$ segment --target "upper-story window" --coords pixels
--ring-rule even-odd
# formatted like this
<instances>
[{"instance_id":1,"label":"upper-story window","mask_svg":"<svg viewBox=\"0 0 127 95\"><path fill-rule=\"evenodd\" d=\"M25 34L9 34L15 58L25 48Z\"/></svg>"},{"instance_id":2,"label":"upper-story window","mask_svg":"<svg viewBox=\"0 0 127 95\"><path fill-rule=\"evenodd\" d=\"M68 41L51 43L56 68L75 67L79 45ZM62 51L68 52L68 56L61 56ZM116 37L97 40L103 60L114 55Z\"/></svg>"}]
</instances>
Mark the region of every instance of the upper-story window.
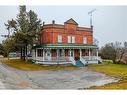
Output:
<instances>
[{"instance_id":1,"label":"upper-story window","mask_svg":"<svg viewBox=\"0 0 127 95\"><path fill-rule=\"evenodd\" d=\"M72 43L75 43L75 38L76 37L72 36Z\"/></svg>"},{"instance_id":2,"label":"upper-story window","mask_svg":"<svg viewBox=\"0 0 127 95\"><path fill-rule=\"evenodd\" d=\"M68 36L68 43L71 43L71 36Z\"/></svg>"},{"instance_id":3,"label":"upper-story window","mask_svg":"<svg viewBox=\"0 0 127 95\"><path fill-rule=\"evenodd\" d=\"M68 43L75 43L75 37L73 36L68 36Z\"/></svg>"},{"instance_id":4,"label":"upper-story window","mask_svg":"<svg viewBox=\"0 0 127 95\"><path fill-rule=\"evenodd\" d=\"M62 43L62 35L58 35L58 43Z\"/></svg>"},{"instance_id":5,"label":"upper-story window","mask_svg":"<svg viewBox=\"0 0 127 95\"><path fill-rule=\"evenodd\" d=\"M86 44L87 44L87 37L83 37L83 43Z\"/></svg>"}]
</instances>

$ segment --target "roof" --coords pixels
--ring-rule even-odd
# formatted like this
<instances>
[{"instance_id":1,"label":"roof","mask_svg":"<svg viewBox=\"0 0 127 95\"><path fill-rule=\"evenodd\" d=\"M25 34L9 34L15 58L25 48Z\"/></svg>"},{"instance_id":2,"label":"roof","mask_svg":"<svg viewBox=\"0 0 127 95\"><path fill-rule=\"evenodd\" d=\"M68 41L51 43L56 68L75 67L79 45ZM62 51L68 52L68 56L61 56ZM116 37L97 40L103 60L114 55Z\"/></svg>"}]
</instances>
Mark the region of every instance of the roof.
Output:
<instances>
[{"instance_id":1,"label":"roof","mask_svg":"<svg viewBox=\"0 0 127 95\"><path fill-rule=\"evenodd\" d=\"M58 49L58 48L61 49L65 48L66 49L97 49L99 48L95 45L91 45L79 44L45 44L41 45L38 45L33 47L33 49L38 48L45 48Z\"/></svg>"},{"instance_id":2,"label":"roof","mask_svg":"<svg viewBox=\"0 0 127 95\"><path fill-rule=\"evenodd\" d=\"M58 24L47 24L42 27L44 28L59 28L64 29L64 25Z\"/></svg>"},{"instance_id":3,"label":"roof","mask_svg":"<svg viewBox=\"0 0 127 95\"><path fill-rule=\"evenodd\" d=\"M65 29L65 25L59 24L54 24L56 23L52 24L46 24L42 26L44 28L42 29L51 28L64 29ZM77 30L75 31L80 31L93 32L91 28L83 27L79 27L77 26ZM65 22L65 24L69 24L78 25L78 23L74 20L72 18L68 20ZM69 31L70 31L70 30L69 29Z\"/></svg>"},{"instance_id":4,"label":"roof","mask_svg":"<svg viewBox=\"0 0 127 95\"><path fill-rule=\"evenodd\" d=\"M74 20L72 18L68 20L64 23L68 24L72 24L77 25L79 24Z\"/></svg>"}]
</instances>

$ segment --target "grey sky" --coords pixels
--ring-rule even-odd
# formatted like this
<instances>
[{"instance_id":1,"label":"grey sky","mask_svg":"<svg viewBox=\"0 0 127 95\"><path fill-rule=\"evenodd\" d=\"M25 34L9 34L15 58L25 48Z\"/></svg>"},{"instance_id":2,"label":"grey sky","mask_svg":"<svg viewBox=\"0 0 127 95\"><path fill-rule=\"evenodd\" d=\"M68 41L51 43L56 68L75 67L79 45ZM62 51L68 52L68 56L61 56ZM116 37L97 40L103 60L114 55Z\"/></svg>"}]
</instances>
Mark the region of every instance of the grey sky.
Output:
<instances>
[{"instance_id":1,"label":"grey sky","mask_svg":"<svg viewBox=\"0 0 127 95\"><path fill-rule=\"evenodd\" d=\"M62 24L67 20L71 18L72 18L81 26L89 27L89 17L88 12L93 9L96 9L93 16L94 34L94 38L95 38L99 40L99 46L101 46L105 44L105 43L119 41L124 42L122 41L127 41L127 6L27 6L27 9L30 10L30 9L35 11L38 15L39 18L46 23L51 23L53 19L54 20L58 23ZM7 30L5 28L4 23L8 20L12 18L15 18L18 13L18 6L0 6L0 13L1 11L0 18L0 35L8 33L7 32ZM3 39L4 38L0 36L0 40L2 41Z\"/></svg>"}]
</instances>

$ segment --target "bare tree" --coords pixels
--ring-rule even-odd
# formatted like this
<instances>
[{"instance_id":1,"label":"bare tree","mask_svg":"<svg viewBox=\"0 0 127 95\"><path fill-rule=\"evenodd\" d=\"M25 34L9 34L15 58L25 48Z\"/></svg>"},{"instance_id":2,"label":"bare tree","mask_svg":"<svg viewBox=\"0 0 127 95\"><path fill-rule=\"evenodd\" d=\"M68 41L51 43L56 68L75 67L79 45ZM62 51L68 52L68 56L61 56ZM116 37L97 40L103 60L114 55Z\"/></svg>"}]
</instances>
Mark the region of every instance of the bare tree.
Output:
<instances>
[{"instance_id":1,"label":"bare tree","mask_svg":"<svg viewBox=\"0 0 127 95\"><path fill-rule=\"evenodd\" d=\"M122 48L121 46L120 53L121 51L120 57L118 61L118 63L121 63L121 61L124 55L127 51L127 42L124 42L124 46Z\"/></svg>"}]
</instances>

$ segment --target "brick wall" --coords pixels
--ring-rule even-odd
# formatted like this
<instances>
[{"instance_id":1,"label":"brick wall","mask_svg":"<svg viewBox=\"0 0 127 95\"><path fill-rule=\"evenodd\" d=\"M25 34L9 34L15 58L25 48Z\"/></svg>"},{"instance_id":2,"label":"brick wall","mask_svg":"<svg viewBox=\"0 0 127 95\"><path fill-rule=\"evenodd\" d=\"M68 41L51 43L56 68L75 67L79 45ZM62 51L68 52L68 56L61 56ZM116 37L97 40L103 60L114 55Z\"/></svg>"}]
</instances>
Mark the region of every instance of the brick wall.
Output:
<instances>
[{"instance_id":1,"label":"brick wall","mask_svg":"<svg viewBox=\"0 0 127 95\"><path fill-rule=\"evenodd\" d=\"M51 27L54 25L52 24L51 23L49 29L48 26L42 30L41 44L44 44L42 43L47 44L57 44L58 42L58 35L62 35L62 42L63 44L67 44L68 42L68 36L75 36L75 44L83 44L83 38L84 36L87 37L87 44L93 44L93 33L89 31L87 31L88 29L87 27L87 30L81 30L83 31L78 30L80 29L79 27L77 31L77 27L79 26L71 24L67 24L63 25L63 28L59 28L55 27L56 28ZM90 28L89 29L90 31Z\"/></svg>"}]
</instances>

